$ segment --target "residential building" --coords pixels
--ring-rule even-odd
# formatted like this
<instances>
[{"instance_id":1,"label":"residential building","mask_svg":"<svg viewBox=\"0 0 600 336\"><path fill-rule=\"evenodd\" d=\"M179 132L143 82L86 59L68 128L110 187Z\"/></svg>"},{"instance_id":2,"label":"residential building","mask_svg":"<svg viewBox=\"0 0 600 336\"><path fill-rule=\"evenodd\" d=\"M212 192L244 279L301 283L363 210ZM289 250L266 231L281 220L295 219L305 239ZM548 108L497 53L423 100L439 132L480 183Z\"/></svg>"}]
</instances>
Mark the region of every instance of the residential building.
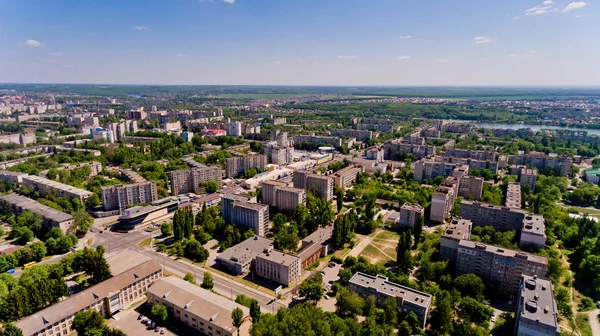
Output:
<instances>
[{"instance_id":1,"label":"residential building","mask_svg":"<svg viewBox=\"0 0 600 336\"><path fill-rule=\"evenodd\" d=\"M269 180L262 183L263 190L262 193L262 203L278 209L278 210L292 212L296 210L298 204L306 204L306 191L303 189L288 187L287 183Z\"/></svg>"},{"instance_id":2,"label":"residential building","mask_svg":"<svg viewBox=\"0 0 600 336\"><path fill-rule=\"evenodd\" d=\"M573 163L572 159L566 155L560 156L554 153L546 154L539 152L530 152L526 154L513 155L509 157L509 162L516 165L529 165L540 170L544 170L546 167L553 170L560 172L562 176L567 176Z\"/></svg>"},{"instance_id":3,"label":"residential building","mask_svg":"<svg viewBox=\"0 0 600 336\"><path fill-rule=\"evenodd\" d=\"M437 190L432 194L432 200L430 212L430 220L437 222L444 222L446 218L449 218L453 207L455 198L454 189L451 187L439 186Z\"/></svg>"},{"instance_id":4,"label":"residential building","mask_svg":"<svg viewBox=\"0 0 600 336\"><path fill-rule=\"evenodd\" d=\"M317 136L313 135L297 135L293 137L294 143L311 143L324 144L336 147L340 147L342 143L341 138L332 136Z\"/></svg>"},{"instance_id":5,"label":"residential building","mask_svg":"<svg viewBox=\"0 0 600 336\"><path fill-rule=\"evenodd\" d=\"M48 193L53 192L56 196L60 197L65 196L72 198L77 198L83 202L89 197L93 194L92 192L61 183L56 181L44 178L37 176L26 174L22 176L22 184L32 188L36 191L42 196L46 196Z\"/></svg>"},{"instance_id":6,"label":"residential building","mask_svg":"<svg viewBox=\"0 0 600 336\"><path fill-rule=\"evenodd\" d=\"M366 151L366 158L370 160L375 160L379 162L383 162L384 160L384 154L385 152L383 148L379 148L375 147L377 148L372 148Z\"/></svg>"},{"instance_id":7,"label":"residential building","mask_svg":"<svg viewBox=\"0 0 600 336\"><path fill-rule=\"evenodd\" d=\"M11 207L11 208L16 214L20 214L25 211L29 211L40 216L42 220L42 222L47 228L58 227L65 233L69 234L74 223L74 219L71 215L47 206L27 197L12 193L0 196L0 200L7 202Z\"/></svg>"},{"instance_id":8,"label":"residential building","mask_svg":"<svg viewBox=\"0 0 600 336\"><path fill-rule=\"evenodd\" d=\"M76 164L72 164L64 163L60 165L60 167L54 169L61 170L69 170L80 169L86 166L90 167L90 172L89 176L92 177L98 175L102 170L102 164L99 162L90 161L85 163ZM37 174L41 177L47 178L47 173L48 175L49 170L44 170Z\"/></svg>"},{"instance_id":9,"label":"residential building","mask_svg":"<svg viewBox=\"0 0 600 336\"><path fill-rule=\"evenodd\" d=\"M301 261L301 269L305 268L322 258L327 256L332 250L332 240L333 226L329 225L330 226L321 227L311 234L301 240L301 248L297 255Z\"/></svg>"},{"instance_id":10,"label":"residential building","mask_svg":"<svg viewBox=\"0 0 600 336\"><path fill-rule=\"evenodd\" d=\"M148 181L132 184L125 184L105 186L101 187L101 193L103 206L105 210L123 209L136 204L143 204L150 203L158 199L157 184L153 181Z\"/></svg>"},{"instance_id":11,"label":"residential building","mask_svg":"<svg viewBox=\"0 0 600 336\"><path fill-rule=\"evenodd\" d=\"M308 190L312 190L316 193L318 197L327 199L328 200L333 200L334 179L332 176L328 176L315 174L310 172L298 170L294 172L293 177L293 184L295 188L299 188Z\"/></svg>"},{"instance_id":12,"label":"residential building","mask_svg":"<svg viewBox=\"0 0 600 336\"><path fill-rule=\"evenodd\" d=\"M193 168L171 171L169 174L170 178L171 190L171 195L178 195L188 193L199 193L203 188L203 184L209 181L216 181L220 188L222 185L222 168L215 166L205 166L201 165Z\"/></svg>"},{"instance_id":13,"label":"residential building","mask_svg":"<svg viewBox=\"0 0 600 336\"><path fill-rule=\"evenodd\" d=\"M421 137L419 131L414 131L416 132L410 133L402 137L402 142L406 144L419 145L425 145L425 138Z\"/></svg>"},{"instance_id":14,"label":"residential building","mask_svg":"<svg viewBox=\"0 0 600 336\"><path fill-rule=\"evenodd\" d=\"M519 183L522 185L528 185L529 187L530 192L532 193L534 192L538 174L536 170L528 168L522 168L519 173Z\"/></svg>"},{"instance_id":15,"label":"residential building","mask_svg":"<svg viewBox=\"0 0 600 336\"><path fill-rule=\"evenodd\" d=\"M389 281L387 277L380 275L374 276L358 272L353 275L348 284L348 289L364 297L374 296L377 303L380 307L387 298L394 298L397 302L398 309L401 313L414 312L422 323L421 327L425 328L427 324L427 320L432 302L432 296L428 294Z\"/></svg>"},{"instance_id":16,"label":"residential building","mask_svg":"<svg viewBox=\"0 0 600 336\"><path fill-rule=\"evenodd\" d=\"M215 261L220 268L226 270L231 273L236 275L249 273L250 271L254 269L254 261L256 257L273 244L273 240L258 236L254 236L243 241L236 245L229 248L219 255L217 257Z\"/></svg>"},{"instance_id":17,"label":"residential building","mask_svg":"<svg viewBox=\"0 0 600 336\"><path fill-rule=\"evenodd\" d=\"M463 200L461 203L460 216L463 218L470 219L474 226L485 226L489 225L494 227L497 231L520 230L525 215L524 211L519 208L511 208L504 206L493 205L481 202Z\"/></svg>"},{"instance_id":18,"label":"residential building","mask_svg":"<svg viewBox=\"0 0 600 336\"><path fill-rule=\"evenodd\" d=\"M520 294L515 317L516 321L515 326L515 336L558 336L560 333L559 318L559 314L554 297L552 282L534 276L522 275L520 282Z\"/></svg>"},{"instance_id":19,"label":"residential building","mask_svg":"<svg viewBox=\"0 0 600 336\"><path fill-rule=\"evenodd\" d=\"M417 204L407 202L402 205L400 209L400 213L399 217L398 226L402 228L414 228L416 224L424 215L424 208Z\"/></svg>"},{"instance_id":20,"label":"residential building","mask_svg":"<svg viewBox=\"0 0 600 336\"><path fill-rule=\"evenodd\" d=\"M588 169L583 171L583 176L586 181L594 184L598 185L600 181L600 169L594 168L590 169Z\"/></svg>"},{"instance_id":21,"label":"residential building","mask_svg":"<svg viewBox=\"0 0 600 336\"><path fill-rule=\"evenodd\" d=\"M362 166L358 165L351 165L335 172L332 175L334 179L334 183L337 188L346 188L350 186L356 179L359 173L361 173L363 170Z\"/></svg>"},{"instance_id":22,"label":"residential building","mask_svg":"<svg viewBox=\"0 0 600 336\"><path fill-rule=\"evenodd\" d=\"M440 260L449 260L453 266L456 261L456 257L460 240L470 240L471 234L472 224L470 220L458 217L454 217L446 228L440 240L440 252L439 256Z\"/></svg>"},{"instance_id":23,"label":"residential building","mask_svg":"<svg viewBox=\"0 0 600 336\"><path fill-rule=\"evenodd\" d=\"M441 154L444 156L448 156L452 157L473 159L486 161L497 161L497 155L496 151L472 150L468 149L452 148L448 148Z\"/></svg>"},{"instance_id":24,"label":"residential building","mask_svg":"<svg viewBox=\"0 0 600 336\"><path fill-rule=\"evenodd\" d=\"M509 208L517 209L521 209L522 200L521 197L521 186L518 182L508 183L507 188L505 203L505 206Z\"/></svg>"},{"instance_id":25,"label":"residential building","mask_svg":"<svg viewBox=\"0 0 600 336\"><path fill-rule=\"evenodd\" d=\"M11 143L23 145L26 145L32 143L36 143L36 135L34 134L8 134L4 135L0 135L0 143L7 143L5 144Z\"/></svg>"},{"instance_id":26,"label":"residential building","mask_svg":"<svg viewBox=\"0 0 600 336\"><path fill-rule=\"evenodd\" d=\"M330 132L333 136L349 138L355 138L362 141L362 140L371 139L373 136L373 132L369 130L364 130L344 129L332 129Z\"/></svg>"},{"instance_id":27,"label":"residential building","mask_svg":"<svg viewBox=\"0 0 600 336\"><path fill-rule=\"evenodd\" d=\"M242 123L238 121L236 121L228 123L228 130L227 135L233 137L241 137L242 135Z\"/></svg>"},{"instance_id":28,"label":"residential building","mask_svg":"<svg viewBox=\"0 0 600 336\"><path fill-rule=\"evenodd\" d=\"M146 119L147 115L147 114L143 109L143 107L140 108L136 110L131 110L127 111L127 119L137 120L141 120Z\"/></svg>"},{"instance_id":29,"label":"residential building","mask_svg":"<svg viewBox=\"0 0 600 336\"><path fill-rule=\"evenodd\" d=\"M25 173L15 172L3 170L0 170L0 179L8 181L14 183L19 184L23 182L23 176L24 176L28 175Z\"/></svg>"},{"instance_id":30,"label":"residential building","mask_svg":"<svg viewBox=\"0 0 600 336\"><path fill-rule=\"evenodd\" d=\"M221 202L222 209L221 214L226 223L232 224L243 227L252 228L256 235L263 236L266 234L269 229L269 205L250 202L248 198L243 196L231 194L222 195Z\"/></svg>"},{"instance_id":31,"label":"residential building","mask_svg":"<svg viewBox=\"0 0 600 336\"><path fill-rule=\"evenodd\" d=\"M472 273L481 277L488 281L489 287L495 292L513 299L519 295L519 287L520 279L523 274L533 276L544 278L547 272L547 260L545 257L523 252L466 240L460 240L458 246L456 258L456 275Z\"/></svg>"},{"instance_id":32,"label":"residential building","mask_svg":"<svg viewBox=\"0 0 600 336\"><path fill-rule=\"evenodd\" d=\"M130 169L120 169L121 177L122 179L131 183L140 183L148 181L145 178L135 171Z\"/></svg>"},{"instance_id":33,"label":"residential building","mask_svg":"<svg viewBox=\"0 0 600 336\"><path fill-rule=\"evenodd\" d=\"M244 174L251 168L256 168L259 172L265 170L267 163L267 158L265 154L250 154L248 155L237 156L230 158L226 158L226 177L229 178L237 177Z\"/></svg>"},{"instance_id":34,"label":"residential building","mask_svg":"<svg viewBox=\"0 0 600 336\"><path fill-rule=\"evenodd\" d=\"M444 156L430 156L416 162L415 163L414 179L417 181L429 180L439 176L450 176L457 166L468 165L470 170L478 170L487 169L495 174L498 170L498 161L482 160Z\"/></svg>"},{"instance_id":35,"label":"residential building","mask_svg":"<svg viewBox=\"0 0 600 336\"><path fill-rule=\"evenodd\" d=\"M484 179L480 177L470 176L462 176L460 179L458 196L461 196L465 198L477 200L481 199L483 190Z\"/></svg>"},{"instance_id":36,"label":"residential building","mask_svg":"<svg viewBox=\"0 0 600 336\"><path fill-rule=\"evenodd\" d=\"M411 154L413 155L415 160L419 160L427 157L431 155L435 155L436 150L435 146L422 145L405 143L400 139L395 139L386 142L383 146L385 159L392 160L396 160L400 158L404 155Z\"/></svg>"},{"instance_id":37,"label":"residential building","mask_svg":"<svg viewBox=\"0 0 600 336\"><path fill-rule=\"evenodd\" d=\"M249 335L249 331L251 323L248 308L203 288L182 279L173 276L169 276L156 281L147 291L147 302L152 305L162 304L167 307L170 316L205 335L233 336L238 335L238 330L233 324L232 316L232 311L238 308L242 310L243 314L243 321L239 331L239 335Z\"/></svg>"},{"instance_id":38,"label":"residential building","mask_svg":"<svg viewBox=\"0 0 600 336\"><path fill-rule=\"evenodd\" d=\"M299 280L301 275L301 260L297 257L280 251L274 250L273 246L268 246L264 252L256 256L255 261L255 270L257 275L286 286L289 286Z\"/></svg>"},{"instance_id":39,"label":"residential building","mask_svg":"<svg viewBox=\"0 0 600 336\"><path fill-rule=\"evenodd\" d=\"M534 247L540 249L544 247L546 242L545 225L543 216L533 214L529 214L525 216L523 221L521 231L519 245L521 247L533 246Z\"/></svg>"},{"instance_id":40,"label":"residential building","mask_svg":"<svg viewBox=\"0 0 600 336\"><path fill-rule=\"evenodd\" d=\"M103 315L110 316L116 313L125 307L139 300L146 295L149 286L162 277L163 270L160 264L154 260L149 260L110 278L96 285L82 291L16 322L15 325L21 329L24 336L40 336L69 335L76 332L70 328L74 317L79 312L95 309Z\"/></svg>"}]
</instances>

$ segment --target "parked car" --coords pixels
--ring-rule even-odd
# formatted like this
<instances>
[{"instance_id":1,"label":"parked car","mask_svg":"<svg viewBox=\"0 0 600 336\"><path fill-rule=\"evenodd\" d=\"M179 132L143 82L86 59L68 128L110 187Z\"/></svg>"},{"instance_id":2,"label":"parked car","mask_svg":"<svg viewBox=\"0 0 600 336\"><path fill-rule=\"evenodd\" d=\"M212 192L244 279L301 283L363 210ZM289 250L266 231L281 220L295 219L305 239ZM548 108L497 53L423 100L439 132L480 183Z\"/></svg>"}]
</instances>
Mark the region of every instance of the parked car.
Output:
<instances>
[{"instance_id":1,"label":"parked car","mask_svg":"<svg viewBox=\"0 0 600 336\"><path fill-rule=\"evenodd\" d=\"M137 318L137 320L141 320L143 316L140 314L139 314Z\"/></svg>"},{"instance_id":2,"label":"parked car","mask_svg":"<svg viewBox=\"0 0 600 336\"><path fill-rule=\"evenodd\" d=\"M155 323L151 320L148 320L146 323L146 324L149 328L152 324L153 323Z\"/></svg>"},{"instance_id":3,"label":"parked car","mask_svg":"<svg viewBox=\"0 0 600 336\"><path fill-rule=\"evenodd\" d=\"M146 324L148 322L148 318L144 317L143 317L141 321L141 323Z\"/></svg>"},{"instance_id":4,"label":"parked car","mask_svg":"<svg viewBox=\"0 0 600 336\"><path fill-rule=\"evenodd\" d=\"M161 327L160 334L165 334L165 328L163 327L162 329Z\"/></svg>"},{"instance_id":5,"label":"parked car","mask_svg":"<svg viewBox=\"0 0 600 336\"><path fill-rule=\"evenodd\" d=\"M327 300L329 299L329 297L326 293L323 297Z\"/></svg>"}]
</instances>

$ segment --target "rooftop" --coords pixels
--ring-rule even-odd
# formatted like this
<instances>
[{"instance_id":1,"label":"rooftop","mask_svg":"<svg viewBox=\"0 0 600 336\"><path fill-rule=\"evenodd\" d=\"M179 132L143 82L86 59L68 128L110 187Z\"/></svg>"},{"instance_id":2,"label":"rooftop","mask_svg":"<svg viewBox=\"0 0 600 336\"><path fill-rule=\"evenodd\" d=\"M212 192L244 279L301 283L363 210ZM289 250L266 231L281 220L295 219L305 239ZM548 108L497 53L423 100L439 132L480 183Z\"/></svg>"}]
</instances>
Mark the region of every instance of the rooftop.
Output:
<instances>
[{"instance_id":1,"label":"rooftop","mask_svg":"<svg viewBox=\"0 0 600 336\"><path fill-rule=\"evenodd\" d=\"M73 220L73 216L42 204L30 198L13 193L4 195L0 197L0 199L5 201L12 205L15 205L23 209L37 214L44 218L60 223L68 221Z\"/></svg>"},{"instance_id":2,"label":"rooftop","mask_svg":"<svg viewBox=\"0 0 600 336\"><path fill-rule=\"evenodd\" d=\"M268 252L257 255L257 258L268 260L272 262L284 265L289 266L299 261L299 258L295 256L276 250L272 249L274 250Z\"/></svg>"},{"instance_id":3,"label":"rooftop","mask_svg":"<svg viewBox=\"0 0 600 336\"><path fill-rule=\"evenodd\" d=\"M543 216L533 214L529 214L525 216L523 221L522 232L526 232L532 234L545 235L545 225Z\"/></svg>"},{"instance_id":4,"label":"rooftop","mask_svg":"<svg viewBox=\"0 0 600 336\"><path fill-rule=\"evenodd\" d=\"M257 236L255 236L245 240L221 253L217 258L218 259L226 260L231 262L240 263L250 262L252 260L259 254L263 253L264 249L272 245L274 243L269 239Z\"/></svg>"},{"instance_id":5,"label":"rooftop","mask_svg":"<svg viewBox=\"0 0 600 336\"><path fill-rule=\"evenodd\" d=\"M547 264L547 260L545 257L541 256L520 251L513 250L502 247L495 246L467 240L461 240L459 243L459 247L471 248L475 248L482 249L488 252L496 254L500 256L515 258L515 257L527 259L529 261L542 264Z\"/></svg>"},{"instance_id":6,"label":"rooftop","mask_svg":"<svg viewBox=\"0 0 600 336\"><path fill-rule=\"evenodd\" d=\"M523 175L531 175L536 176L538 175L537 170L529 168L523 168L520 170L520 174Z\"/></svg>"},{"instance_id":7,"label":"rooftop","mask_svg":"<svg viewBox=\"0 0 600 336\"><path fill-rule=\"evenodd\" d=\"M189 312L211 323L224 329L233 334L236 329L233 325L231 314L234 309L239 308L244 312L244 317L249 316L249 309L243 306L193 284L174 276L170 276L157 280L148 290L148 292L171 303L187 312Z\"/></svg>"},{"instance_id":8,"label":"rooftop","mask_svg":"<svg viewBox=\"0 0 600 336\"><path fill-rule=\"evenodd\" d=\"M70 192L78 195L84 197L90 197L93 193L89 191L55 181L41 177L32 175L23 175L23 179L26 179L38 183L57 189Z\"/></svg>"},{"instance_id":9,"label":"rooftop","mask_svg":"<svg viewBox=\"0 0 600 336\"><path fill-rule=\"evenodd\" d=\"M111 273L114 276L122 273L128 270L152 259L151 258L133 250L127 249L123 251L105 258L109 265Z\"/></svg>"},{"instance_id":10,"label":"rooftop","mask_svg":"<svg viewBox=\"0 0 600 336\"><path fill-rule=\"evenodd\" d=\"M393 297L402 297L406 302L410 302L411 304L426 307L430 306L432 300L432 296L428 294L388 281L388 278L380 275L374 276L358 272L350 279L350 283L363 287L376 289L378 293L381 293Z\"/></svg>"},{"instance_id":11,"label":"rooftop","mask_svg":"<svg viewBox=\"0 0 600 336\"><path fill-rule=\"evenodd\" d=\"M507 191L506 195L505 206L511 208L520 209L521 207L521 186L519 183L513 182L515 183L509 183L507 186Z\"/></svg>"},{"instance_id":12,"label":"rooftop","mask_svg":"<svg viewBox=\"0 0 600 336\"><path fill-rule=\"evenodd\" d=\"M520 318L525 318L532 321L555 328L558 332L560 328L558 324L558 310L553 295L553 288L551 282L547 280L540 279L534 276L523 275L522 279Z\"/></svg>"},{"instance_id":13,"label":"rooftop","mask_svg":"<svg viewBox=\"0 0 600 336\"><path fill-rule=\"evenodd\" d=\"M451 221L444 232L443 237L448 238L459 240L462 239L469 239L472 225L471 221L467 219L463 219L456 217L451 219Z\"/></svg>"},{"instance_id":14,"label":"rooftop","mask_svg":"<svg viewBox=\"0 0 600 336\"><path fill-rule=\"evenodd\" d=\"M401 206L401 210L409 210L421 212L425 209L418 204L406 202Z\"/></svg>"}]
</instances>

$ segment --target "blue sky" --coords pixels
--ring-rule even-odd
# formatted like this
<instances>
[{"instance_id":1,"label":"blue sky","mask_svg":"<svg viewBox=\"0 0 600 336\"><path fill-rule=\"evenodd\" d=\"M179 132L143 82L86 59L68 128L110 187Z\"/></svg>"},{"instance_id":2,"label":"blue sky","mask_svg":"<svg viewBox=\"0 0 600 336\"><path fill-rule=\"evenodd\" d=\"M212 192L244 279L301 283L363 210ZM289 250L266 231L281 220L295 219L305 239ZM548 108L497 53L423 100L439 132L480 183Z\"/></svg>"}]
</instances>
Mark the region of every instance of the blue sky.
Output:
<instances>
[{"instance_id":1,"label":"blue sky","mask_svg":"<svg viewBox=\"0 0 600 336\"><path fill-rule=\"evenodd\" d=\"M2 0L0 7L0 82L159 84L256 84L279 85L600 85L600 3L595 0L293 0L151 0L127 1L105 0Z\"/></svg>"}]
</instances>

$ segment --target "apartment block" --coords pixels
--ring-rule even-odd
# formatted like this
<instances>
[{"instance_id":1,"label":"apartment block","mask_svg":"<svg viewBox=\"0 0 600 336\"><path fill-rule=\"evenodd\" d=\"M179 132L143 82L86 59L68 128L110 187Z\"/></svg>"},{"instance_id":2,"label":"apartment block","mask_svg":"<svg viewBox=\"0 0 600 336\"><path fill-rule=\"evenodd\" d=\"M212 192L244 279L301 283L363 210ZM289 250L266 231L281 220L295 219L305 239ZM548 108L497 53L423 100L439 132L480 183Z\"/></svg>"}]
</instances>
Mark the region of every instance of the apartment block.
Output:
<instances>
[{"instance_id":1,"label":"apartment block","mask_svg":"<svg viewBox=\"0 0 600 336\"><path fill-rule=\"evenodd\" d=\"M216 181L221 188L222 184L222 170L220 167L212 166L211 167L200 165L194 168L171 171L169 174L170 176L171 190L172 195L178 195L188 193L198 193L203 189L202 185L209 181Z\"/></svg>"},{"instance_id":2,"label":"apartment block","mask_svg":"<svg viewBox=\"0 0 600 336\"><path fill-rule=\"evenodd\" d=\"M380 148L372 148L366 151L366 158L369 160L375 160L379 162L383 162L384 160L384 153L385 153L384 149Z\"/></svg>"},{"instance_id":3,"label":"apartment block","mask_svg":"<svg viewBox=\"0 0 600 336\"><path fill-rule=\"evenodd\" d=\"M36 143L36 135L34 134L27 134L23 133L25 134L14 134L0 135L0 143L4 143L7 144L11 143L15 144L26 145L32 143Z\"/></svg>"},{"instance_id":4,"label":"apartment block","mask_svg":"<svg viewBox=\"0 0 600 336\"><path fill-rule=\"evenodd\" d=\"M421 182L424 180L429 180L433 179L438 176L442 176L444 177L451 176L453 172L457 165L455 164L449 164L445 162L440 162L436 161L432 158L429 157L416 162L415 161L414 176L414 180Z\"/></svg>"},{"instance_id":5,"label":"apartment block","mask_svg":"<svg viewBox=\"0 0 600 336\"><path fill-rule=\"evenodd\" d=\"M78 188L55 181L41 177L32 175L24 174L26 175L22 175L22 184L32 188L36 191L42 196L45 196L52 192L57 196L61 197L66 196L72 198L77 198L83 202L94 193L83 189Z\"/></svg>"},{"instance_id":6,"label":"apartment block","mask_svg":"<svg viewBox=\"0 0 600 336\"><path fill-rule=\"evenodd\" d=\"M518 183L514 182L508 184L507 187L506 197L505 202L505 206L509 208L517 209L521 209L521 205L522 201L521 196L521 185Z\"/></svg>"},{"instance_id":7,"label":"apartment block","mask_svg":"<svg viewBox=\"0 0 600 336\"><path fill-rule=\"evenodd\" d=\"M407 202L402 205L400 209L399 216L399 220L397 224L399 228L414 228L416 224L424 215L424 208L417 204Z\"/></svg>"},{"instance_id":8,"label":"apartment block","mask_svg":"<svg viewBox=\"0 0 600 336\"><path fill-rule=\"evenodd\" d=\"M156 260L149 260L112 277L98 284L71 296L49 307L16 322L15 325L21 329L24 336L47 336L70 335L76 332L71 327L74 316L80 312L95 309L103 315L110 316L145 296L150 286L162 277L163 273L162 267Z\"/></svg>"},{"instance_id":9,"label":"apartment block","mask_svg":"<svg viewBox=\"0 0 600 336\"><path fill-rule=\"evenodd\" d=\"M301 248L297 255L301 261L301 268L304 269L321 258L327 256L332 250L332 240L333 226L319 227L317 230L301 240Z\"/></svg>"},{"instance_id":10,"label":"apartment block","mask_svg":"<svg viewBox=\"0 0 600 336\"><path fill-rule=\"evenodd\" d=\"M151 181L148 181L139 183L105 186L101 188L101 193L104 210L124 209L132 205L150 203L158 199L157 186L155 182Z\"/></svg>"},{"instance_id":11,"label":"apartment block","mask_svg":"<svg viewBox=\"0 0 600 336\"><path fill-rule=\"evenodd\" d=\"M232 178L237 177L244 174L251 168L256 168L261 171L265 170L267 163L267 158L265 154L251 154L247 155L238 156L226 159L226 178Z\"/></svg>"},{"instance_id":12,"label":"apartment block","mask_svg":"<svg viewBox=\"0 0 600 336\"><path fill-rule=\"evenodd\" d=\"M540 249L544 247L546 242L545 225L543 216L539 215L531 214L527 214L524 219L522 225L519 246L522 247L532 246Z\"/></svg>"},{"instance_id":13,"label":"apartment block","mask_svg":"<svg viewBox=\"0 0 600 336\"><path fill-rule=\"evenodd\" d=\"M332 129L330 132L332 136L351 138L355 138L362 141L368 139L372 139L373 135L373 132L369 130L364 130L344 129Z\"/></svg>"},{"instance_id":14,"label":"apartment block","mask_svg":"<svg viewBox=\"0 0 600 336\"><path fill-rule=\"evenodd\" d=\"M306 204L306 191L303 189L288 187L287 183L285 183L278 181L266 181L262 183L263 189L262 203L276 208L281 211L286 211L291 212L295 210L299 204Z\"/></svg>"},{"instance_id":15,"label":"apartment block","mask_svg":"<svg viewBox=\"0 0 600 336\"><path fill-rule=\"evenodd\" d=\"M316 193L318 197L327 199L328 200L333 200L334 179L332 176L328 176L315 174L311 172L298 170L294 172L293 177L293 184L295 188L299 188L308 190L312 190Z\"/></svg>"},{"instance_id":16,"label":"apartment block","mask_svg":"<svg viewBox=\"0 0 600 336\"><path fill-rule=\"evenodd\" d=\"M480 177L468 176L462 176L460 179L459 189L458 196L461 196L465 198L477 200L481 199L482 196L484 180Z\"/></svg>"},{"instance_id":17,"label":"apartment block","mask_svg":"<svg viewBox=\"0 0 600 336\"><path fill-rule=\"evenodd\" d=\"M297 135L293 137L294 143L313 143L329 145L335 147L341 147L342 142L340 137L330 136L326 136L304 135Z\"/></svg>"},{"instance_id":18,"label":"apartment block","mask_svg":"<svg viewBox=\"0 0 600 336\"><path fill-rule=\"evenodd\" d=\"M462 219L459 217L454 217L446 228L440 240L440 260L449 260L453 266L456 261L456 257L460 240L470 240L472 225L471 221L466 219Z\"/></svg>"},{"instance_id":19,"label":"apartment block","mask_svg":"<svg viewBox=\"0 0 600 336\"><path fill-rule=\"evenodd\" d=\"M522 168L519 173L519 183L522 185L528 185L529 187L530 192L532 193L534 192L537 179L538 172L536 170L527 168Z\"/></svg>"},{"instance_id":20,"label":"apartment block","mask_svg":"<svg viewBox=\"0 0 600 336\"><path fill-rule=\"evenodd\" d=\"M280 251L274 250L273 246L268 246L264 252L255 257L255 270L257 275L281 284L287 286L289 286L299 280L301 275L301 260L297 257Z\"/></svg>"},{"instance_id":21,"label":"apartment block","mask_svg":"<svg viewBox=\"0 0 600 336\"><path fill-rule=\"evenodd\" d=\"M441 155L452 157L472 159L480 160L495 161L497 160L497 155L496 151L473 150L467 149L453 148L449 148Z\"/></svg>"},{"instance_id":22,"label":"apartment block","mask_svg":"<svg viewBox=\"0 0 600 336\"><path fill-rule=\"evenodd\" d=\"M243 196L231 194L226 194L221 196L221 203L222 209L221 214L226 223L232 224L243 227L252 228L257 235L264 236L269 229L269 205L250 202L248 198Z\"/></svg>"},{"instance_id":23,"label":"apartment block","mask_svg":"<svg viewBox=\"0 0 600 336\"><path fill-rule=\"evenodd\" d=\"M60 227L63 232L70 233L72 225L74 224L74 219L72 215L63 212L47 206L27 197L12 193L0 196L0 200L8 203L16 214L20 214L25 211L29 211L40 216L44 225L48 228L56 227Z\"/></svg>"},{"instance_id":24,"label":"apartment block","mask_svg":"<svg viewBox=\"0 0 600 336\"><path fill-rule=\"evenodd\" d=\"M533 276L544 278L547 272L547 260L545 257L471 241L465 240L459 241L456 259L456 274L459 275L470 273L477 275L487 280L494 291L511 298L516 298L519 294L520 279L523 274Z\"/></svg>"},{"instance_id":25,"label":"apartment block","mask_svg":"<svg viewBox=\"0 0 600 336\"><path fill-rule=\"evenodd\" d=\"M497 231L520 230L525 215L524 211L518 208L511 208L504 206L493 205L481 202L463 200L461 203L460 217L471 220L474 226L493 226Z\"/></svg>"},{"instance_id":26,"label":"apartment block","mask_svg":"<svg viewBox=\"0 0 600 336\"><path fill-rule=\"evenodd\" d=\"M513 155L509 157L509 162L516 165L529 165L539 170L543 170L547 167L553 170L558 170L563 176L567 176L573 163L573 159L565 155L559 156L553 153L549 154L538 152L530 152L526 154Z\"/></svg>"},{"instance_id":27,"label":"apartment block","mask_svg":"<svg viewBox=\"0 0 600 336\"><path fill-rule=\"evenodd\" d=\"M398 139L387 141L383 146L385 159L390 160L395 160L399 154L412 154L416 160L419 160L429 156L435 154L436 150L436 146L431 146L416 144L405 143Z\"/></svg>"},{"instance_id":28,"label":"apartment block","mask_svg":"<svg viewBox=\"0 0 600 336\"><path fill-rule=\"evenodd\" d=\"M242 123L238 121L236 121L228 123L228 130L227 135L230 136L234 137L238 137L242 136Z\"/></svg>"},{"instance_id":29,"label":"apartment block","mask_svg":"<svg viewBox=\"0 0 600 336\"><path fill-rule=\"evenodd\" d=\"M334 179L334 183L336 187L341 188L346 188L350 186L354 182L355 182L357 177L359 173L363 172L364 168L360 165L351 165L333 173L332 175Z\"/></svg>"},{"instance_id":30,"label":"apartment block","mask_svg":"<svg viewBox=\"0 0 600 336\"><path fill-rule=\"evenodd\" d=\"M520 282L520 295L515 316L516 320L515 326L516 336L528 336L532 335L539 336L558 336L560 333L559 318L559 314L556 303L554 299L553 287L551 282L534 276L522 275Z\"/></svg>"},{"instance_id":31,"label":"apartment block","mask_svg":"<svg viewBox=\"0 0 600 336\"><path fill-rule=\"evenodd\" d=\"M418 291L408 287L403 286L393 282L389 281L387 277L380 275L374 276L358 272L353 275L348 284L348 289L364 297L373 296L380 307L387 298L394 298L397 302L398 310L403 313L412 311L416 314L422 324L421 328L425 328L427 324L427 320L432 301L432 296L423 292Z\"/></svg>"},{"instance_id":32,"label":"apartment block","mask_svg":"<svg viewBox=\"0 0 600 336\"><path fill-rule=\"evenodd\" d=\"M439 186L437 190L432 194L432 201L430 211L430 220L437 222L444 222L446 218L449 218L453 207L455 198L454 189L451 187Z\"/></svg>"},{"instance_id":33,"label":"apartment block","mask_svg":"<svg viewBox=\"0 0 600 336\"><path fill-rule=\"evenodd\" d=\"M254 269L254 263L256 256L264 252L267 248L273 244L273 241L264 237L254 236L243 241L236 245L231 247L219 255L217 257L215 261L219 267L226 270L231 273L236 275L249 273L250 271Z\"/></svg>"},{"instance_id":34,"label":"apartment block","mask_svg":"<svg viewBox=\"0 0 600 336\"><path fill-rule=\"evenodd\" d=\"M248 335L251 323L248 308L203 288L174 276L169 276L156 281L147 291L147 302L152 305L162 304L167 307L169 315L204 335L217 335L221 336ZM239 332L233 324L232 311L239 308L244 313Z\"/></svg>"}]
</instances>

